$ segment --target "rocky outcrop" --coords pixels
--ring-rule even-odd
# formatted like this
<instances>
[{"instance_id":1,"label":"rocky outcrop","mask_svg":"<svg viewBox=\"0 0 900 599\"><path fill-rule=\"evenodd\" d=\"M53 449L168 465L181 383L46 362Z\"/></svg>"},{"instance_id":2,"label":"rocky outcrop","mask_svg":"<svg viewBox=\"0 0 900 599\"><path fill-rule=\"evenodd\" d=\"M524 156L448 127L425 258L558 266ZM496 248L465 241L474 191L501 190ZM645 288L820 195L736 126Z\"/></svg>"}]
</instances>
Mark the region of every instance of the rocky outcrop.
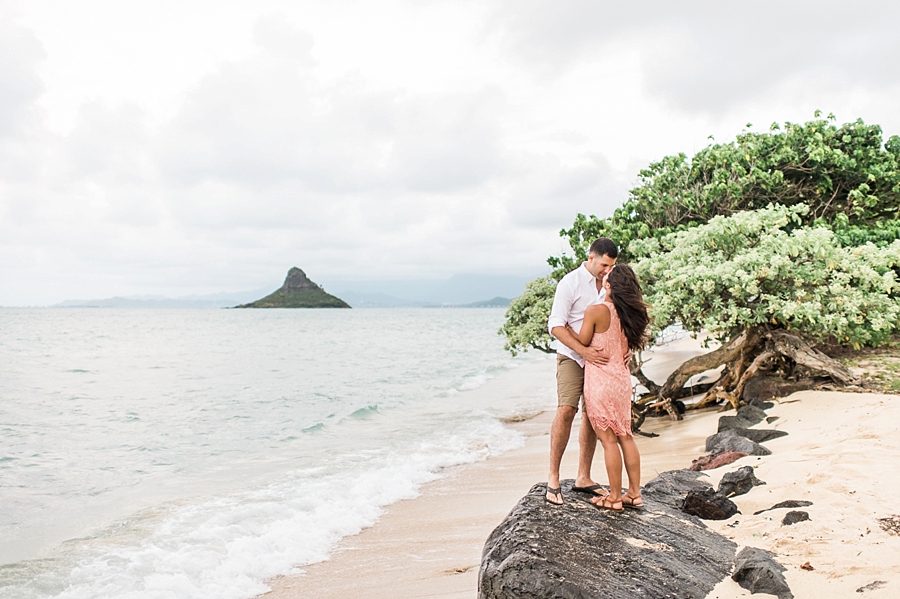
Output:
<instances>
[{"instance_id":1,"label":"rocky outcrop","mask_svg":"<svg viewBox=\"0 0 900 599\"><path fill-rule=\"evenodd\" d=\"M564 506L555 506L545 503L546 484L536 484L488 538L484 548L479 576L479 599L537 599L564 598L579 599L637 597L703 598L730 573L736 547L731 541L707 529L699 519L687 515L680 510L686 493L693 488L711 489L710 485L696 479L705 475L685 470L661 475L643 489L644 511L630 510L620 513L597 509L588 503L588 495L571 493L572 481L563 481Z\"/></svg>"},{"instance_id":2,"label":"rocky outcrop","mask_svg":"<svg viewBox=\"0 0 900 599\"><path fill-rule=\"evenodd\" d=\"M235 306L239 308L351 308L348 304L342 300L325 292L320 286L309 279L301 269L294 267L289 270L281 288L269 295L259 300L246 304Z\"/></svg>"}]
</instances>

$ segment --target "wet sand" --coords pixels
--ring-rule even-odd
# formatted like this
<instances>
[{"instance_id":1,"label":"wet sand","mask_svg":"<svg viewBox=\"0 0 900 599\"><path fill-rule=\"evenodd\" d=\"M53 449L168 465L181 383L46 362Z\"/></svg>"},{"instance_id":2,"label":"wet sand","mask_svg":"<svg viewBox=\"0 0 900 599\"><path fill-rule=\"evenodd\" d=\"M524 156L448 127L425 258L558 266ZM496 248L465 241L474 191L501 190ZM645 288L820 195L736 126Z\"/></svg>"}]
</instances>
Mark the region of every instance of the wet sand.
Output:
<instances>
[{"instance_id":1,"label":"wet sand","mask_svg":"<svg viewBox=\"0 0 900 599\"><path fill-rule=\"evenodd\" d=\"M788 431L789 436L765 443L774 453L763 458L749 457L708 474L714 486L722 474L747 464L757 467L757 476L768 483L734 499L742 513L724 522L713 522L709 525L741 546L750 545L775 552L787 570L786 576L797 598L829 596L900 597L900 538L880 529L877 519L900 513L894 499L900 489L900 434L900 398L893 396L805 392L789 397L768 412L780 418L771 426ZM273 579L266 599L357 596L372 599L434 597L475 599L477 592L477 574L483 544L489 534L533 484L546 480L550 425L556 400L548 390L548 410L523 422L509 424L527 437L524 447L479 463L449 469L444 477L422 487L420 497L391 505L376 525L355 536L343 539L328 561L304 567L302 573ZM686 467L704 451L705 438L716 430L719 413L716 409L690 413L684 422L673 423L663 418L650 418L641 430L660 433L656 438L637 437L643 461L642 482L650 481L658 472ZM675 365L701 351L696 341L678 341L652 356L645 372L659 382ZM783 509L755 516L749 514L787 499L807 499L815 503L807 509L812 521L782 527ZM563 461L562 477L574 478L578 448L576 427ZM728 578L709 597L727 599L751 595ZM594 479L605 485L602 456L595 456ZM878 580L886 583L861 595L855 590ZM552 363L541 364L542 376L553 378ZM809 572L799 567L808 561L815 569Z\"/></svg>"}]
</instances>

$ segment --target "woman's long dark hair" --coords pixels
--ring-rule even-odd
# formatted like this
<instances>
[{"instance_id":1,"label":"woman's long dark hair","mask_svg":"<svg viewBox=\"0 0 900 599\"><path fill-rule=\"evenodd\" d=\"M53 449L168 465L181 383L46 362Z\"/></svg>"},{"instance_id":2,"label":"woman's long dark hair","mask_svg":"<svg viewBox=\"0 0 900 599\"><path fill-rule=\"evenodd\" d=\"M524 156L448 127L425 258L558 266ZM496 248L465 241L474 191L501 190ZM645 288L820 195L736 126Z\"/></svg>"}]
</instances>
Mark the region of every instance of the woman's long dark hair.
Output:
<instances>
[{"instance_id":1,"label":"woman's long dark hair","mask_svg":"<svg viewBox=\"0 0 900 599\"><path fill-rule=\"evenodd\" d=\"M649 317L647 307L643 300L642 289L635 273L631 267L626 264L617 264L608 275L607 281L610 285L611 299L617 313L629 347L633 351L640 350L645 346L648 340L647 328L649 324Z\"/></svg>"}]
</instances>

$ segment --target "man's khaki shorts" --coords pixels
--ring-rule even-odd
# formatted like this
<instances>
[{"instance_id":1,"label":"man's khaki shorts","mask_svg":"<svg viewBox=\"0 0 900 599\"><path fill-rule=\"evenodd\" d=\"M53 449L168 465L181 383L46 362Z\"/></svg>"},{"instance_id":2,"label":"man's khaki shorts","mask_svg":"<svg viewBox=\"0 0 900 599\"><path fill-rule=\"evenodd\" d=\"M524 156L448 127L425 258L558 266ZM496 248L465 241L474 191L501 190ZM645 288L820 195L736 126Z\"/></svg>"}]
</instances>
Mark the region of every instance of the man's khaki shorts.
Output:
<instances>
[{"instance_id":1,"label":"man's khaki shorts","mask_svg":"<svg viewBox=\"0 0 900 599\"><path fill-rule=\"evenodd\" d=\"M557 353L557 380L558 406L569 406L578 409L579 401L583 394L584 380L584 370L575 360Z\"/></svg>"}]
</instances>

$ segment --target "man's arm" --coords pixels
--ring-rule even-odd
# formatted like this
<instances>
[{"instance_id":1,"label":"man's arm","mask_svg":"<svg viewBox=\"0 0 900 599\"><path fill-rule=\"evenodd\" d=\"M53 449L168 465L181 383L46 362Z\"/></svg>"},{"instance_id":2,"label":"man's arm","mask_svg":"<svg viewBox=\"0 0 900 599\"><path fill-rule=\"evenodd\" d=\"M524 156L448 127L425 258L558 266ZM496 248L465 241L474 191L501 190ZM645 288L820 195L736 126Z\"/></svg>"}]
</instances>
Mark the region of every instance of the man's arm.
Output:
<instances>
[{"instance_id":1,"label":"man's arm","mask_svg":"<svg viewBox=\"0 0 900 599\"><path fill-rule=\"evenodd\" d=\"M597 350L583 345L566 329L568 315L575 300L574 291L562 280L556 290L553 303L548 321L548 330L553 337L583 357L586 361L596 364L604 364L608 361L608 357L601 355Z\"/></svg>"},{"instance_id":2,"label":"man's arm","mask_svg":"<svg viewBox=\"0 0 900 599\"><path fill-rule=\"evenodd\" d=\"M598 365L608 364L609 358L593 348L582 344L569 331L565 326L560 327L555 327L551 330L551 334L560 342L564 344L583 357L588 362Z\"/></svg>"}]
</instances>

